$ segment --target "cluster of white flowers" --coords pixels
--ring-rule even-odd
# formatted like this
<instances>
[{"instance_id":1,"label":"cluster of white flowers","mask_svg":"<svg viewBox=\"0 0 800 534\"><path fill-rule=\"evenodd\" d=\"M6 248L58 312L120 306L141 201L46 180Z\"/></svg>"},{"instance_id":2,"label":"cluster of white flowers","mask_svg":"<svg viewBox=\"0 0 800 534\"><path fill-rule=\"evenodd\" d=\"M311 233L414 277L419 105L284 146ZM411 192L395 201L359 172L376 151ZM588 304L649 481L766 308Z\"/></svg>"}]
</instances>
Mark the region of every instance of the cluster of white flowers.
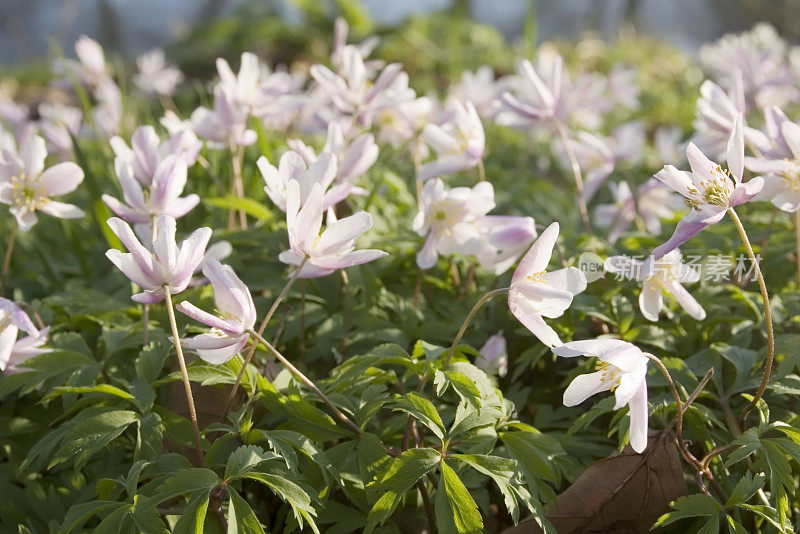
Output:
<instances>
[{"instance_id":1,"label":"cluster of white flowers","mask_svg":"<svg viewBox=\"0 0 800 534\"><path fill-rule=\"evenodd\" d=\"M288 246L278 257L300 277L318 277L387 256L382 250L355 248L356 239L372 227L372 216L363 210L340 219L338 207L352 195L363 195L382 143L407 148L415 165L419 210L412 227L423 239L415 259L422 270L435 267L440 256L465 255L496 276L506 271L527 251L513 274L507 305L520 322L560 357L586 355L600 359L600 371L574 379L563 395L569 407L602 390L616 391L617 407L630 406L632 448L642 451L647 444L647 354L627 342L609 339L565 343L545 319L560 318L587 284L584 274L573 266L547 271L560 229L553 221L538 238L532 217L495 214L494 188L483 164L486 147L483 120L531 131L537 138L564 131L563 143L552 151L565 168L577 165L584 173L583 203L591 201L618 166L640 166L648 143L644 124L632 120L609 129L607 118L614 110L639 108L636 71L621 64L605 75L593 72L569 76L555 48L542 46L534 61L520 60L515 74L497 79L489 66L465 74L444 100L416 95L402 66L368 59L376 39L356 45L346 44L347 26L339 21L330 65L312 65L309 77L266 65L253 53L242 53L238 73L223 59L217 59L218 79L212 88L213 108L198 107L187 120L168 110L160 121L169 134L163 139L151 125L135 128L128 144L118 135L125 124L121 96L99 43L82 36L74 46L78 60L61 60L56 67L66 85L89 92L95 104L92 122L109 141L123 200L103 194L103 200L117 216L107 223L129 251L108 250L108 258L142 290L133 300L150 305L183 291L201 268L214 290L219 318L183 301L177 309L212 328L208 333L180 342L214 364L229 360L245 346L258 316L247 286L221 259L232 251L224 242L214 254L205 251L213 230L198 228L178 247L175 223L201 201L197 194L182 195L203 146L229 152L234 170L233 195L244 196L241 180L243 149L257 142L253 121L273 129L328 136L319 153L300 139L287 140L288 149L272 163L264 155L257 162L269 200L285 214ZM670 189L683 196L690 209L669 240L640 265L640 307L647 320L658 321L666 291L697 321L706 317L703 308L680 284L698 280L696 271L681 269L676 248L743 202L766 199L785 212L800 209L800 128L777 107L796 100L785 42L761 25L747 35L728 37L702 51L702 62L716 78L701 85L694 140L685 150L691 173L668 165L651 180L633 189L625 180L609 184L614 202L594 207L594 225L607 230L612 245L634 222L654 236L682 205ZM82 210L51 198L73 192L83 179L83 170L68 160L45 169L46 141L62 161L71 158L73 138L93 134L81 125L81 111L66 105L41 103L38 122L27 121L28 110L6 99L0 109L7 130L0 131L0 202L8 204L20 231L30 230L39 212L62 218L82 217ZM41 349L47 329L37 330L14 304L0 299L0 370L13 370ZM168 98L184 79L158 49L139 58L135 85L145 94ZM480 364L503 375L509 364L506 343L500 332L487 341ZM656 131L653 142L660 158L677 163L682 132L664 127ZM445 180L454 173L478 173L474 187L446 187ZM763 112L765 131L746 127L744 115ZM655 273L647 265L663 257L675 268ZM620 256L607 259L609 271L627 268ZM744 181L745 167L761 176ZM753 157L745 158L745 141L753 148ZM727 170L714 162L726 156ZM16 339L20 329L29 337Z\"/></svg>"}]
</instances>

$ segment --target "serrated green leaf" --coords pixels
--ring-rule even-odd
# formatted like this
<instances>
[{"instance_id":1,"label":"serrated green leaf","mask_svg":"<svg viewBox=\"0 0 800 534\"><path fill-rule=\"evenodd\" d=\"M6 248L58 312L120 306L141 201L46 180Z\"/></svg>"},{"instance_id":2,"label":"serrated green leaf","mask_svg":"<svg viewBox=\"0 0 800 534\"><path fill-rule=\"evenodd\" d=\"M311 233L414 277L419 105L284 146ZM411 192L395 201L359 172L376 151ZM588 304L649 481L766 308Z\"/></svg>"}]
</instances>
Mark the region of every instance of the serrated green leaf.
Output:
<instances>
[{"instance_id":1,"label":"serrated green leaf","mask_svg":"<svg viewBox=\"0 0 800 534\"><path fill-rule=\"evenodd\" d=\"M448 465L447 461L442 461L440 465L441 478L434 501L437 528L440 534L478 534L483 532L483 523L475 501L454 470Z\"/></svg>"}]
</instances>

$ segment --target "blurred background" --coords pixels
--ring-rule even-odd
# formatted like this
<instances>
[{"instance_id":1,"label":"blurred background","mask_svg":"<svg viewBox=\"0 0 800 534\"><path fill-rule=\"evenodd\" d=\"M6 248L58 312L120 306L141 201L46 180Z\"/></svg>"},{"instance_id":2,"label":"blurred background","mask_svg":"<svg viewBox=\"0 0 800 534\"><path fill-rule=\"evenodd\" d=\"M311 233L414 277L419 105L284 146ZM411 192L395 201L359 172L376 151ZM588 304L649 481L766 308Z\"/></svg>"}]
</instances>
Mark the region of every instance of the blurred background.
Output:
<instances>
[{"instance_id":1,"label":"blurred background","mask_svg":"<svg viewBox=\"0 0 800 534\"><path fill-rule=\"evenodd\" d=\"M349 11L351 19L361 17L366 25L388 28L415 16L437 12L446 15L466 17L495 26L510 42L522 36L539 41L574 39L589 33L610 41L622 31L654 36L690 53L695 53L702 43L711 41L728 32L747 30L759 21L771 22L785 39L795 43L800 35L800 0L368 0L87 0L0 0L0 62L5 65L15 65L51 57L60 50L70 56L73 42L83 33L100 41L103 46L128 58L155 47L168 47L186 41L201 42L205 31L211 41L226 37L234 38L233 21L265 30L264 21L277 18L290 24L303 25L312 17L324 17L327 9Z\"/></svg>"}]
</instances>

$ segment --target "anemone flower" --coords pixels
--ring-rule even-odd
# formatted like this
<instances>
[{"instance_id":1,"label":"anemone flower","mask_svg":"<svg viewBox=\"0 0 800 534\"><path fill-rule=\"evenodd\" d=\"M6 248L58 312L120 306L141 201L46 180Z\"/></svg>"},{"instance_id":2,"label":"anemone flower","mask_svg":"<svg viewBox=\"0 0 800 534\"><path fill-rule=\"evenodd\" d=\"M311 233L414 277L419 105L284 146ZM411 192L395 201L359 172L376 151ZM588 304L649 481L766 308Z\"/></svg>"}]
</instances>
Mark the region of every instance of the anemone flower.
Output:
<instances>
[{"instance_id":1,"label":"anemone flower","mask_svg":"<svg viewBox=\"0 0 800 534\"><path fill-rule=\"evenodd\" d=\"M742 182L744 167L744 145L742 125L742 115L736 119L727 147L727 156L728 170L723 170L721 166L707 158L693 143L689 143L686 152L692 172L681 171L670 165L664 167L655 177L684 196L691 210L678 224L672 237L665 243L654 249L652 254L656 260L678 247L696 235L706 227L721 220L728 209L747 202L760 192L764 184L763 178L757 176L746 182Z\"/></svg>"},{"instance_id":2,"label":"anemone flower","mask_svg":"<svg viewBox=\"0 0 800 534\"><path fill-rule=\"evenodd\" d=\"M417 172L417 178L424 181L431 178L468 169L480 164L485 148L485 133L480 119L471 101L464 104L454 100L452 121L441 126L434 124L426 125L421 135L421 139L435 151L437 155L436 159L421 166Z\"/></svg>"},{"instance_id":3,"label":"anemone flower","mask_svg":"<svg viewBox=\"0 0 800 534\"><path fill-rule=\"evenodd\" d=\"M604 391L613 391L616 397L615 410L628 405L630 418L629 437L631 446L638 453L643 452L647 446L648 430L648 399L646 379L648 358L642 350L627 341L602 338L587 340L570 342L552 349L554 354L563 357L574 357L583 355L599 359L596 372L578 376L572 381L563 394L563 402L565 406L576 406L594 394Z\"/></svg>"},{"instance_id":4,"label":"anemone flower","mask_svg":"<svg viewBox=\"0 0 800 534\"><path fill-rule=\"evenodd\" d=\"M559 231L559 223L553 222L536 240L520 262L512 278L508 299L509 308L518 320L546 345L551 347L561 345L561 341L556 332L544 321L544 317L553 318L560 317L570 305L575 295L585 290L587 283L585 276L580 269L569 267L550 272L546 271Z\"/></svg>"},{"instance_id":5,"label":"anemone flower","mask_svg":"<svg viewBox=\"0 0 800 534\"><path fill-rule=\"evenodd\" d=\"M156 234L152 252L139 241L130 226L120 219L113 217L106 222L130 253L124 253L115 249L108 250L105 255L124 275L145 291L131 296L134 301L145 304L152 304L165 299L165 288L169 289L170 294L178 294L187 287L197 267L203 259L206 247L212 233L210 228L205 227L195 230L179 247L175 242L176 224L174 217L163 215L156 220Z\"/></svg>"},{"instance_id":6,"label":"anemone flower","mask_svg":"<svg viewBox=\"0 0 800 534\"><path fill-rule=\"evenodd\" d=\"M203 273L212 285L217 310L220 317L204 311L187 301L180 302L176 308L183 313L194 319L211 327L210 332L180 341L183 347L196 350L201 359L214 364L220 364L229 360L244 347L249 336L247 331L253 327L257 317L255 307L249 289L238 277L230 266L222 264L215 259L209 258L203 262Z\"/></svg>"},{"instance_id":7,"label":"anemone flower","mask_svg":"<svg viewBox=\"0 0 800 534\"><path fill-rule=\"evenodd\" d=\"M52 197L70 193L82 182L84 175L82 169L72 162L59 163L45 170L45 159L47 155L44 140L38 136L33 136L24 142L18 154L5 150L0 157L0 202L11 206L10 211L15 217L20 230L29 231L37 221L37 211L61 218L81 218L85 214L82 210L73 205L55 201Z\"/></svg>"}]
</instances>

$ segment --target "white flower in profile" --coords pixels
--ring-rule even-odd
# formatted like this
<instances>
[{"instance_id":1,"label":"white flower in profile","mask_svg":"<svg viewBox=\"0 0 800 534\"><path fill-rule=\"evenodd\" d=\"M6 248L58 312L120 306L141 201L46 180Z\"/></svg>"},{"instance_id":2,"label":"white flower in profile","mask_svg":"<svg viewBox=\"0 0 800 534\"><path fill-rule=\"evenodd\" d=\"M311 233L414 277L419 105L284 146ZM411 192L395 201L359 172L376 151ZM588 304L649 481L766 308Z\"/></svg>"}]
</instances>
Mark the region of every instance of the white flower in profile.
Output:
<instances>
[{"instance_id":1,"label":"white flower in profile","mask_svg":"<svg viewBox=\"0 0 800 534\"><path fill-rule=\"evenodd\" d=\"M463 104L455 100L451 102L453 115L452 120L441 126L434 124L426 125L421 135L422 140L436 152L437 156L435 160L424 164L417 170L417 178L424 181L435 177L468 169L478 165L483 157L485 146L485 134L480 118L471 102Z\"/></svg>"},{"instance_id":2,"label":"white flower in profile","mask_svg":"<svg viewBox=\"0 0 800 534\"><path fill-rule=\"evenodd\" d=\"M257 139L256 131L246 128L249 114L248 110L239 104L227 85L218 85L215 89L214 109L210 109L203 107L199 107L193 111L190 120L194 132L201 137L209 141L209 145L218 148L233 148L252 145Z\"/></svg>"},{"instance_id":3,"label":"white flower in profile","mask_svg":"<svg viewBox=\"0 0 800 534\"><path fill-rule=\"evenodd\" d=\"M110 78L106 78L98 86L94 93L98 103L92 110L92 114L95 122L104 136L109 139L120 132L123 118L122 99L121 92L117 84Z\"/></svg>"},{"instance_id":4,"label":"white flower in profile","mask_svg":"<svg viewBox=\"0 0 800 534\"><path fill-rule=\"evenodd\" d=\"M627 256L613 256L606 259L605 264L606 271L617 274L622 277L641 282L642 288L639 297L639 305L643 315L649 320L654 322L658 321L660 313L663 307L663 294L667 293L673 297L685 312L698 321L705 319L706 313L702 307L690 293L681 284L698 282L700 278L699 272L692 266L682 263L680 251L676 248L657 261L650 257L643 261Z\"/></svg>"},{"instance_id":5,"label":"white flower in profile","mask_svg":"<svg viewBox=\"0 0 800 534\"><path fill-rule=\"evenodd\" d=\"M740 72L734 79L738 80L727 94L722 88L710 81L705 81L701 86L700 91L701 95L697 102L696 115L693 125L696 133L692 141L698 145L703 152L709 154L712 159L717 160L725 157L727 143L733 131L736 119L746 111L741 83L741 77Z\"/></svg>"},{"instance_id":6,"label":"white flower in profile","mask_svg":"<svg viewBox=\"0 0 800 534\"><path fill-rule=\"evenodd\" d=\"M42 102L38 107L40 119L39 124L45 139L50 146L52 152L57 153L62 161L68 161L72 156L73 147L72 138L79 135L82 117L82 111L78 108L55 103Z\"/></svg>"},{"instance_id":7,"label":"white flower in profile","mask_svg":"<svg viewBox=\"0 0 800 534\"><path fill-rule=\"evenodd\" d=\"M167 96L172 95L183 80L184 76L176 66L167 63L163 49L159 48L155 48L139 56L136 61L139 70L133 79L134 83L145 93L150 95Z\"/></svg>"},{"instance_id":8,"label":"white flower in profile","mask_svg":"<svg viewBox=\"0 0 800 534\"><path fill-rule=\"evenodd\" d=\"M264 190L275 205L282 211L286 212L290 182L296 182L299 188L300 204L304 204L311 192L314 185L319 185L324 193L323 209L327 209L344 199L347 195L347 191L335 188L329 189L335 178L337 170L336 159L333 154L323 152L311 164L307 164L301 155L291 150L284 153L281 157L277 168L269 162L265 156L261 156L257 161L257 166L261 173L266 184Z\"/></svg>"},{"instance_id":9,"label":"white flower in profile","mask_svg":"<svg viewBox=\"0 0 800 534\"><path fill-rule=\"evenodd\" d=\"M47 341L48 328L37 330L30 318L22 309L10 300L0 297L0 371L6 374L11 374L22 371L20 365L33 356L51 351L40 347ZM18 339L20 331L28 335Z\"/></svg>"},{"instance_id":10,"label":"white flower in profile","mask_svg":"<svg viewBox=\"0 0 800 534\"><path fill-rule=\"evenodd\" d=\"M681 197L659 180L655 178L651 178L636 189L636 208L644 224L646 231L653 235L660 235L662 227L661 219L672 219L676 211L685 207L685 203Z\"/></svg>"},{"instance_id":11,"label":"white flower in profile","mask_svg":"<svg viewBox=\"0 0 800 534\"><path fill-rule=\"evenodd\" d=\"M416 255L417 265L424 270L434 266L439 255L447 256L456 253L467 255L477 255L483 250L481 227L477 224L489 211L495 207L493 186L488 182L481 182L472 188L460 187L445 190L444 183L438 178L427 182L423 188L420 197L421 208L414 220L412 228L421 236L427 236L423 247Z\"/></svg>"},{"instance_id":12,"label":"white flower in profile","mask_svg":"<svg viewBox=\"0 0 800 534\"><path fill-rule=\"evenodd\" d=\"M211 327L209 332L181 341L182 346L196 350L201 359L214 364L220 364L229 360L245 346L249 336L247 330L252 329L257 318L256 311L249 289L239 278L230 266L221 264L217 259L210 258L203 261L203 273L212 285L218 316L206 312L187 301L183 301L176 306L178 310L192 318Z\"/></svg>"},{"instance_id":13,"label":"white flower in profile","mask_svg":"<svg viewBox=\"0 0 800 534\"><path fill-rule=\"evenodd\" d=\"M78 207L53 200L52 197L66 194L75 190L85 177L82 169L72 162L59 163L45 170L45 159L47 155L44 140L38 136L32 136L21 147L19 153L3 151L0 160L0 202L11 206L9 210L14 216L21 231L29 231L37 221L37 211L61 218L81 218L85 213Z\"/></svg>"},{"instance_id":14,"label":"white flower in profile","mask_svg":"<svg viewBox=\"0 0 800 534\"><path fill-rule=\"evenodd\" d=\"M615 168L615 156L608 144L602 137L585 131L578 131L575 139L570 139L571 147L580 167L584 173L584 190L583 195L585 200L591 200ZM556 144L555 153L562 168L571 170L571 163L562 144Z\"/></svg>"},{"instance_id":15,"label":"white flower in profile","mask_svg":"<svg viewBox=\"0 0 800 534\"><path fill-rule=\"evenodd\" d=\"M109 78L109 72L106 64L104 50L98 42L82 34L74 44L77 60L67 59L58 60L54 67L56 73L75 77L81 83L89 87L97 87ZM71 84L71 80L66 80Z\"/></svg>"},{"instance_id":16,"label":"white flower in profile","mask_svg":"<svg viewBox=\"0 0 800 534\"><path fill-rule=\"evenodd\" d=\"M236 103L250 111L261 104L263 98L260 86L261 68L260 62L257 56L250 52L244 52L241 56L240 68L238 73L234 73L228 62L222 58L217 58L216 65L220 78L220 84L228 94L232 96Z\"/></svg>"},{"instance_id":17,"label":"white flower in profile","mask_svg":"<svg viewBox=\"0 0 800 534\"><path fill-rule=\"evenodd\" d=\"M464 105L468 102L472 102L479 115L485 119L493 119L501 108L500 99L501 95L509 89L511 80L507 77L495 78L494 68L489 65L484 65L477 68L474 72L466 70L462 73L460 81L451 87L449 96L458 100Z\"/></svg>"},{"instance_id":18,"label":"white flower in profile","mask_svg":"<svg viewBox=\"0 0 800 534\"><path fill-rule=\"evenodd\" d=\"M762 200L769 201L780 210L792 213L800 209L800 125L790 120L779 108L772 106L764 110L765 122L765 132L749 129L745 135L758 156L745 158L745 165L751 171L763 175L764 187L754 200Z\"/></svg>"},{"instance_id":19,"label":"white flower in profile","mask_svg":"<svg viewBox=\"0 0 800 534\"><path fill-rule=\"evenodd\" d=\"M349 143L345 140L341 126L336 122L331 122L328 126L326 142L319 156L314 152L312 148L299 139L291 139L287 141L290 148L301 156L307 165L312 166L325 152L335 155L337 159L337 169L335 178L336 182L353 182L365 174L373 165L377 159L379 152L378 144L375 144L373 133L363 133Z\"/></svg>"},{"instance_id":20,"label":"white flower in profile","mask_svg":"<svg viewBox=\"0 0 800 534\"><path fill-rule=\"evenodd\" d=\"M537 236L534 219L530 217L518 216L487 215L476 221L482 242L480 251L476 254L479 264L482 268L499 275L507 271L528 248Z\"/></svg>"},{"instance_id":21,"label":"white flower in profile","mask_svg":"<svg viewBox=\"0 0 800 534\"><path fill-rule=\"evenodd\" d=\"M115 154L116 158L129 165L132 169L134 178L143 186L147 187L152 185L157 169L162 162L172 155L184 163L187 168L194 164L202 146L193 134L184 130L174 132L169 139L162 141L152 126L146 125L137 128L132 135L130 148L121 137L115 136L110 139L110 144Z\"/></svg>"},{"instance_id":22,"label":"white flower in profile","mask_svg":"<svg viewBox=\"0 0 800 534\"><path fill-rule=\"evenodd\" d=\"M649 357L642 350L627 341L602 338L591 340L573 341L552 349L553 353L562 357L575 357L583 355L598 358L597 372L577 376L563 393L563 402L565 406L576 406L597 393L604 391L614 392L616 398L615 411L628 405L630 418L629 437L631 447L639 454L647 448L648 432L648 396L646 378Z\"/></svg>"},{"instance_id":23,"label":"white flower in profile","mask_svg":"<svg viewBox=\"0 0 800 534\"><path fill-rule=\"evenodd\" d=\"M516 66L516 76L512 82L512 90L501 94L502 109L497 118L498 123L522 129L529 129L540 121L551 119L562 121L566 118L563 85L564 77L563 60L557 52L542 47L537 56L536 68L529 60L520 60Z\"/></svg>"},{"instance_id":24,"label":"white flower in profile","mask_svg":"<svg viewBox=\"0 0 800 534\"><path fill-rule=\"evenodd\" d=\"M577 268L569 267L550 272L546 271L559 233L559 224L555 221L540 235L520 262L513 275L508 298L509 309L521 323L546 345L551 347L561 345L561 340L555 331L544 321L544 317L551 318L560 317L571 304L574 296L585 290L587 283L584 273Z\"/></svg>"},{"instance_id":25,"label":"white flower in profile","mask_svg":"<svg viewBox=\"0 0 800 534\"><path fill-rule=\"evenodd\" d=\"M476 366L483 370L488 374L496 374L500 377L504 377L507 373L508 369L508 362L507 343L502 330L491 336L479 350L480 357L475 360Z\"/></svg>"},{"instance_id":26,"label":"white flower in profile","mask_svg":"<svg viewBox=\"0 0 800 534\"><path fill-rule=\"evenodd\" d=\"M332 223L329 217L327 226L322 231L323 205L323 192L321 184L314 184L308 196L301 205L300 186L296 180L291 180L288 187L286 217L290 249L280 253L279 260L284 263L297 266L305 262L299 276L305 278L326 276L337 270L373 261L388 255L385 251L373 249L365 249L355 250L355 240L372 227L372 219L368 212L361 211Z\"/></svg>"},{"instance_id":27,"label":"white flower in profile","mask_svg":"<svg viewBox=\"0 0 800 534\"><path fill-rule=\"evenodd\" d=\"M606 229L608 232L606 239L609 244L615 243L619 238L630 226L636 218L636 208L633 194L627 182L621 181L622 182L609 184L614 202L610 204L601 204L596 206L593 211L593 223L599 228Z\"/></svg>"}]
</instances>

